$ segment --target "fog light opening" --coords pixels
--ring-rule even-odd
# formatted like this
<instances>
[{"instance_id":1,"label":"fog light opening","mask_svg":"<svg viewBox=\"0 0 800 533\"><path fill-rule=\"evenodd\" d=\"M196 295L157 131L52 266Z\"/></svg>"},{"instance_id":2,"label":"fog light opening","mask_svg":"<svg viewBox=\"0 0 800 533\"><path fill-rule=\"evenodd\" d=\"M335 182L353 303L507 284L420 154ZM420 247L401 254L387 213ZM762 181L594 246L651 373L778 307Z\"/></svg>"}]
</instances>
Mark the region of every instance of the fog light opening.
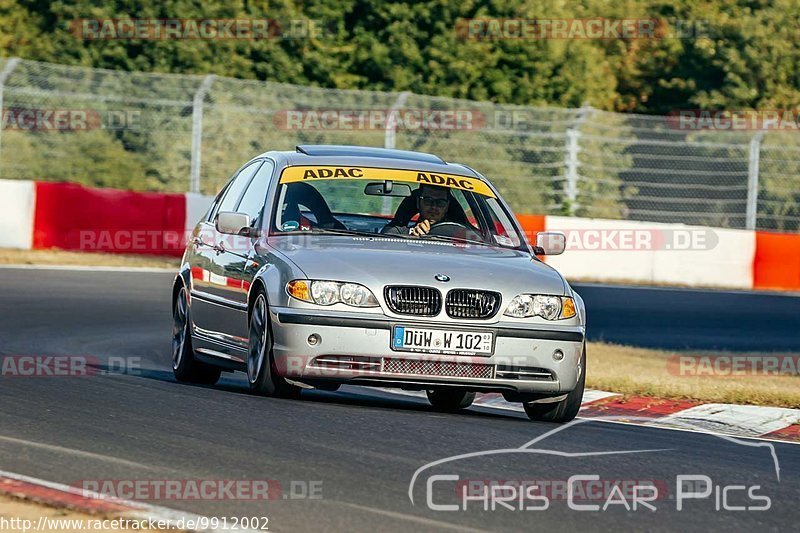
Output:
<instances>
[{"instance_id":1,"label":"fog light opening","mask_svg":"<svg viewBox=\"0 0 800 533\"><path fill-rule=\"evenodd\" d=\"M321 337L317 334L315 333L308 336L307 343L311 346L315 346L321 343Z\"/></svg>"},{"instance_id":2,"label":"fog light opening","mask_svg":"<svg viewBox=\"0 0 800 533\"><path fill-rule=\"evenodd\" d=\"M564 353L560 349L556 349L553 353L553 359L556 361L560 361L564 359Z\"/></svg>"}]
</instances>

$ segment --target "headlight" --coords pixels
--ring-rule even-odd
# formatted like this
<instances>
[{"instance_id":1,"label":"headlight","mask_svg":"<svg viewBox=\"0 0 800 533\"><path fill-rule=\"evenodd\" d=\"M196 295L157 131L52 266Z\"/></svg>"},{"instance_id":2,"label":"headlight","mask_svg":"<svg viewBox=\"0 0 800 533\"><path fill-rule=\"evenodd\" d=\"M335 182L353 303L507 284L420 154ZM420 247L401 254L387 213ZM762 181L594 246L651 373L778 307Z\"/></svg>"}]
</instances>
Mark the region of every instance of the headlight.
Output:
<instances>
[{"instance_id":1,"label":"headlight","mask_svg":"<svg viewBox=\"0 0 800 533\"><path fill-rule=\"evenodd\" d=\"M288 283L286 289L288 294L294 298L307 302L325 306L340 303L355 307L377 307L378 303L371 291L360 284L317 280L293 280Z\"/></svg>"},{"instance_id":2,"label":"headlight","mask_svg":"<svg viewBox=\"0 0 800 533\"><path fill-rule=\"evenodd\" d=\"M577 314L575 304L573 299L569 297L523 294L515 297L509 304L503 315L516 318L523 318L539 316L548 320L555 320L571 318Z\"/></svg>"},{"instance_id":3,"label":"headlight","mask_svg":"<svg viewBox=\"0 0 800 533\"><path fill-rule=\"evenodd\" d=\"M348 305L356 307L377 306L377 302L370 290L363 286L352 283L346 283L341 285L340 290L340 298L342 302Z\"/></svg>"}]
</instances>

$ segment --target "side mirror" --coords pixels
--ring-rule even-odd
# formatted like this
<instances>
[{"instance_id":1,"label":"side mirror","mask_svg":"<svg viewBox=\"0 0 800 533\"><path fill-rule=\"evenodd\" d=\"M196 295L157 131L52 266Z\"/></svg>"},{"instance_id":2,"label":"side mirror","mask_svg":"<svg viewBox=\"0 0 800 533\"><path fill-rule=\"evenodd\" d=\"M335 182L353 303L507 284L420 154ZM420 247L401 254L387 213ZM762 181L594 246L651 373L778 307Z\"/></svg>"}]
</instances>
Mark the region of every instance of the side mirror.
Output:
<instances>
[{"instance_id":1,"label":"side mirror","mask_svg":"<svg viewBox=\"0 0 800 533\"><path fill-rule=\"evenodd\" d=\"M560 255L565 251L566 245L566 238L563 232L541 232L537 234L536 240L536 244L534 248L534 253L537 255Z\"/></svg>"},{"instance_id":2,"label":"side mirror","mask_svg":"<svg viewBox=\"0 0 800 533\"><path fill-rule=\"evenodd\" d=\"M237 212L221 212L217 214L216 221L216 228L220 233L234 235L250 235L250 216L246 214Z\"/></svg>"},{"instance_id":3,"label":"side mirror","mask_svg":"<svg viewBox=\"0 0 800 533\"><path fill-rule=\"evenodd\" d=\"M366 195L398 197L406 197L411 196L411 189L409 185L404 183L396 183L391 180L386 180L382 182L371 182L366 185L364 192Z\"/></svg>"}]
</instances>

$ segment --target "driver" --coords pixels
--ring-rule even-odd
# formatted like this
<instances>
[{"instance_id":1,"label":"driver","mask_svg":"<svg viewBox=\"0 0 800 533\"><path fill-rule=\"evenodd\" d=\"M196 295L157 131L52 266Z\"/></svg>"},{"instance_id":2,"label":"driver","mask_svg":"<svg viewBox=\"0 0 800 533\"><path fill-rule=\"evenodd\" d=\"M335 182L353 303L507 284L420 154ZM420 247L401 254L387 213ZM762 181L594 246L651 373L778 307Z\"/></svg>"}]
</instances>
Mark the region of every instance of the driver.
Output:
<instances>
[{"instance_id":1,"label":"driver","mask_svg":"<svg viewBox=\"0 0 800 533\"><path fill-rule=\"evenodd\" d=\"M450 203L453 199L451 194L449 188L426 184L423 184L419 186L416 202L417 211L419 214L418 223L413 227L409 229L401 225L390 225L384 228L383 233L394 234L407 234L418 236L427 234L430 230L431 226L437 223L445 221L449 212Z\"/></svg>"}]
</instances>

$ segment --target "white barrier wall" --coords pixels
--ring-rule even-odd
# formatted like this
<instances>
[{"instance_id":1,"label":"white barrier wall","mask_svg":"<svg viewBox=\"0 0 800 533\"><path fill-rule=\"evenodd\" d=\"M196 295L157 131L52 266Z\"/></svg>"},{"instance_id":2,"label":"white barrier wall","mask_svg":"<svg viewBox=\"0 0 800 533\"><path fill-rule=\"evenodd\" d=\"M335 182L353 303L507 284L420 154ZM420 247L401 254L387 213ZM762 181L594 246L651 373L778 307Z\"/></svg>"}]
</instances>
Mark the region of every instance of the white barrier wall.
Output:
<instances>
[{"instance_id":1,"label":"white barrier wall","mask_svg":"<svg viewBox=\"0 0 800 533\"><path fill-rule=\"evenodd\" d=\"M567 249L563 255L545 257L546 262L559 270L569 279L584 279L608 281L681 284L686 285L753 288L753 261L755 254L755 231L709 228L679 224L664 224L632 221L546 216L546 230L564 232L567 238Z\"/></svg>"},{"instance_id":2,"label":"white barrier wall","mask_svg":"<svg viewBox=\"0 0 800 533\"><path fill-rule=\"evenodd\" d=\"M206 196L195 193L185 193L186 205L186 215L185 228L188 234L191 232L203 216L206 214L214 199L214 196Z\"/></svg>"},{"instance_id":3,"label":"white barrier wall","mask_svg":"<svg viewBox=\"0 0 800 533\"><path fill-rule=\"evenodd\" d=\"M567 250L561 256L546 256L545 261L561 272L567 279L618 280L645 282L653 281L653 251L646 249L633 251L624 249L614 249L609 242L612 238L619 238L620 232L626 232L635 239L636 231L642 229L641 223L621 220L589 219L573 217L547 216L545 220L546 231L562 231L567 236ZM616 231L617 237L612 233Z\"/></svg>"},{"instance_id":4,"label":"white barrier wall","mask_svg":"<svg viewBox=\"0 0 800 533\"><path fill-rule=\"evenodd\" d=\"M654 254L653 273L653 282L683 284L693 286L719 286L749 289L753 288L753 270L756 245L756 235L753 231L683 226L683 228L693 230L692 237L700 237L704 232L708 234L709 240L714 239L713 247L703 250L701 245L689 250L668 250L658 251Z\"/></svg>"},{"instance_id":5,"label":"white barrier wall","mask_svg":"<svg viewBox=\"0 0 800 533\"><path fill-rule=\"evenodd\" d=\"M622 282L659 283L693 286L715 286L749 288L754 286L754 262L756 255L756 232L659 223L552 216L546 216L545 230L565 232L568 250L561 256L549 256L544 259L570 279ZM36 201L36 183L31 181L0 180L0 248L32 249ZM213 201L213 197L196 194L186 194L185 228L189 233L206 212ZM761 269L774 268L765 263Z\"/></svg>"},{"instance_id":6,"label":"white barrier wall","mask_svg":"<svg viewBox=\"0 0 800 533\"><path fill-rule=\"evenodd\" d=\"M0 248L32 249L35 201L35 185L34 181L10 180L0 180Z\"/></svg>"}]
</instances>

